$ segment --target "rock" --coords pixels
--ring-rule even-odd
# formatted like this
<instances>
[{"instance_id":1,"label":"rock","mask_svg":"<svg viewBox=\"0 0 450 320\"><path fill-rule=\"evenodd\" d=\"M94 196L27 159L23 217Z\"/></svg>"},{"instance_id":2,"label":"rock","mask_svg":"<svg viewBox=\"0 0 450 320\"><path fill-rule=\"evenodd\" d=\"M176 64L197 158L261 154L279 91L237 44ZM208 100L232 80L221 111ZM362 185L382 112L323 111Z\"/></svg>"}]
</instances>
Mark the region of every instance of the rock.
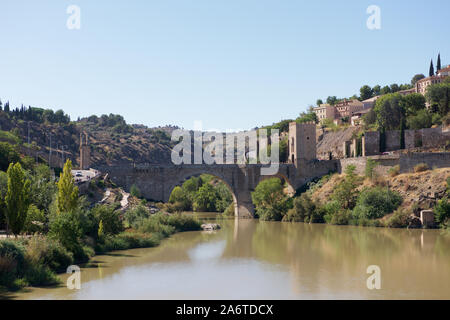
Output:
<instances>
[{"instance_id":1,"label":"rock","mask_svg":"<svg viewBox=\"0 0 450 320\"><path fill-rule=\"evenodd\" d=\"M422 223L421 221L418 217L413 214L412 214L407 218L407 222L408 228L414 229L416 228L420 228L422 227Z\"/></svg>"},{"instance_id":2,"label":"rock","mask_svg":"<svg viewBox=\"0 0 450 320\"><path fill-rule=\"evenodd\" d=\"M205 224L201 225L201 228L205 231L213 231L221 229L221 228L219 224Z\"/></svg>"}]
</instances>

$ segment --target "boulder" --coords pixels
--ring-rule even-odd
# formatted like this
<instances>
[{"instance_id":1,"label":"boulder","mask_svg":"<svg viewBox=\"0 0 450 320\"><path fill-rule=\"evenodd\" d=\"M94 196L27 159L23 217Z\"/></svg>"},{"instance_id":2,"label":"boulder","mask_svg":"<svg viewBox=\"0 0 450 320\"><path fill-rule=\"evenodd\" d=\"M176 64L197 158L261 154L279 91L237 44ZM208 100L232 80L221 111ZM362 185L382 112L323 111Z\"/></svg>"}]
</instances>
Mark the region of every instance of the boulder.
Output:
<instances>
[{"instance_id":1,"label":"boulder","mask_svg":"<svg viewBox=\"0 0 450 320\"><path fill-rule=\"evenodd\" d=\"M221 229L220 225L218 224L202 224L201 227L204 231L213 231Z\"/></svg>"},{"instance_id":2,"label":"boulder","mask_svg":"<svg viewBox=\"0 0 450 320\"><path fill-rule=\"evenodd\" d=\"M422 227L422 223L420 219L416 216L413 214L412 214L408 217L407 222L408 228L415 229L420 228Z\"/></svg>"}]
</instances>

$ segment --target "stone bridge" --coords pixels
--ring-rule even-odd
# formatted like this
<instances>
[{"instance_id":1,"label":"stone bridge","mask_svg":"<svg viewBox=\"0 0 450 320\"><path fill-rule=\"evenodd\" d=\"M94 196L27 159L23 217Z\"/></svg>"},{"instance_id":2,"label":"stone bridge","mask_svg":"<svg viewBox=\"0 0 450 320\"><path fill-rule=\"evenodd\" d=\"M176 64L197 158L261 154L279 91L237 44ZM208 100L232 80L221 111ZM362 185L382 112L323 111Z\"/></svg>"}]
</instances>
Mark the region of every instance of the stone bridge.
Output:
<instances>
[{"instance_id":1,"label":"stone bridge","mask_svg":"<svg viewBox=\"0 0 450 320\"><path fill-rule=\"evenodd\" d=\"M278 177L287 182L291 194L306 183L315 178L320 177L332 171L337 171L339 163L335 161L320 161L316 159L316 123L305 123L299 124L293 121L289 126L288 148L288 163L280 164L278 172L271 176L261 175L262 165L254 164L241 165L235 164L219 164L209 165L205 164L195 165L142 165L110 167L101 167L95 168L109 174L112 181L128 190L135 184L141 191L143 196L150 200L167 202L173 189L191 177L203 174L210 174L221 180L229 187L234 199L236 217L247 218L254 217L254 208L251 198L251 193L262 180L273 177Z\"/></svg>"},{"instance_id":2,"label":"stone bridge","mask_svg":"<svg viewBox=\"0 0 450 320\"><path fill-rule=\"evenodd\" d=\"M101 167L95 168L108 174L112 181L128 190L135 184L140 190L143 196L149 200L167 202L173 189L181 185L189 178L203 174L210 174L222 181L228 186L233 196L235 207L235 216L242 218L251 218L254 214L254 207L251 198L251 193L262 180L273 177L278 177L287 182L291 194L295 194L296 190L313 179L337 170L337 163L333 161L324 161L313 160L309 161L302 161L299 166L292 164L280 164L278 173L271 176L261 175L262 165L239 165L235 164L215 165L146 165Z\"/></svg>"}]
</instances>

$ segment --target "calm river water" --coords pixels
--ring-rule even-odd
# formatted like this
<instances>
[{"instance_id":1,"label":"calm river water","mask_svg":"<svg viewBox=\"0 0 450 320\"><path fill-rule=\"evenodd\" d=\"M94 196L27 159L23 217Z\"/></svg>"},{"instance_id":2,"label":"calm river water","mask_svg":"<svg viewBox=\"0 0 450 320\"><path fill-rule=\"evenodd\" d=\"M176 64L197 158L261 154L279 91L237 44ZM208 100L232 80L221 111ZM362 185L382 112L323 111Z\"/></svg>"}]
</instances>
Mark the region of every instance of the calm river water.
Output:
<instances>
[{"instance_id":1,"label":"calm river water","mask_svg":"<svg viewBox=\"0 0 450 320\"><path fill-rule=\"evenodd\" d=\"M32 289L28 292L12 295L17 299L450 299L450 234L437 230L398 230L379 228L346 227L270 222L260 222L256 220L219 220L223 230L215 232L192 232L176 234L156 248L128 250L95 257L89 265L82 268L81 277L81 290L71 291L64 286L48 289ZM367 288L366 281L369 276L366 272L369 265L378 265L381 270L381 290L371 290ZM64 284L68 275L61 275Z\"/></svg>"}]
</instances>

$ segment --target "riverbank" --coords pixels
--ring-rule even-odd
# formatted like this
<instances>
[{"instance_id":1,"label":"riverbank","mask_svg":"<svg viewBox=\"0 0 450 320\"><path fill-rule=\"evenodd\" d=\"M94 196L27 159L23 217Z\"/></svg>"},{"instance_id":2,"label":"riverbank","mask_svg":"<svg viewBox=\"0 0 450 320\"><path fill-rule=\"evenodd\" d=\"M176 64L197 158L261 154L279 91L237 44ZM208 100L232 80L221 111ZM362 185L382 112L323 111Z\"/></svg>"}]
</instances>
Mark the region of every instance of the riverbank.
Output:
<instances>
[{"instance_id":1,"label":"riverbank","mask_svg":"<svg viewBox=\"0 0 450 320\"><path fill-rule=\"evenodd\" d=\"M119 300L123 299L150 300L177 300L216 299L231 300L260 299L265 300L296 299L450 299L450 289L450 233L443 230L372 228L318 224L270 222L246 219L222 219L214 221L211 214L210 223L218 222L223 227L218 232L182 232L165 239L159 246L152 248L127 250L105 255L98 255L87 265L81 267L81 290L69 290L65 285L49 288L33 288L6 295L8 299L41 300ZM382 290L369 290L366 286L367 278L371 275L366 272L369 265L376 265L381 268ZM69 274L60 274L59 278L63 284L68 280Z\"/></svg>"},{"instance_id":2,"label":"riverbank","mask_svg":"<svg viewBox=\"0 0 450 320\"><path fill-rule=\"evenodd\" d=\"M7 292L16 291L26 287L37 287L54 286L60 283L57 274L65 272L69 265L85 263L98 254L103 254L113 251L154 247L159 245L163 239L167 238L176 233L201 230L201 223L192 216L177 214L172 215L162 214L157 214L140 221L138 229L130 228L123 232L116 234L101 234L95 239L91 237L84 237L75 252L70 251L59 241L47 235L36 235L30 238L10 238L0 240L0 292Z\"/></svg>"}]
</instances>

